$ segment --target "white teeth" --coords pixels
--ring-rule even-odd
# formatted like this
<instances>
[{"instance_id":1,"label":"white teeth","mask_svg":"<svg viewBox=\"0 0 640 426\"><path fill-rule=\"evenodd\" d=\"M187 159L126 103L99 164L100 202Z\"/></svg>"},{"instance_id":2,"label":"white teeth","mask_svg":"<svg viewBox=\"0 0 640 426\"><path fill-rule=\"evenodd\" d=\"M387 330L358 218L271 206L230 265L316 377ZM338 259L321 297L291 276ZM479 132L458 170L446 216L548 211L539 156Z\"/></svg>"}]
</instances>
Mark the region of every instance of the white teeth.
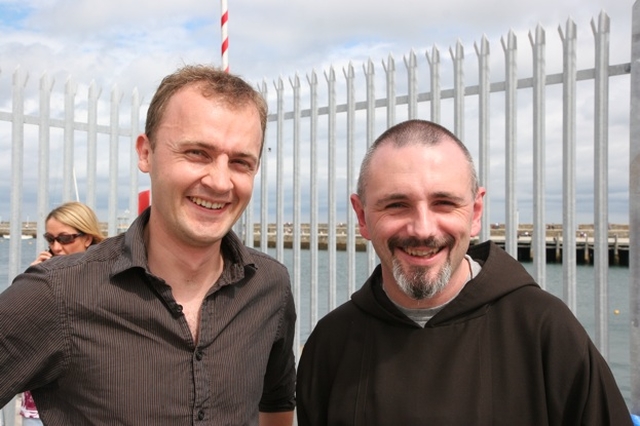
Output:
<instances>
[{"instance_id":1,"label":"white teeth","mask_svg":"<svg viewBox=\"0 0 640 426\"><path fill-rule=\"evenodd\" d=\"M220 209L225 205L222 203L212 203L208 201L198 198L194 197L190 197L191 201L200 206L204 207L208 209Z\"/></svg>"},{"instance_id":2,"label":"white teeth","mask_svg":"<svg viewBox=\"0 0 640 426\"><path fill-rule=\"evenodd\" d=\"M437 254L437 250L419 250L408 248L407 247L404 251L413 256L426 257L428 257Z\"/></svg>"}]
</instances>

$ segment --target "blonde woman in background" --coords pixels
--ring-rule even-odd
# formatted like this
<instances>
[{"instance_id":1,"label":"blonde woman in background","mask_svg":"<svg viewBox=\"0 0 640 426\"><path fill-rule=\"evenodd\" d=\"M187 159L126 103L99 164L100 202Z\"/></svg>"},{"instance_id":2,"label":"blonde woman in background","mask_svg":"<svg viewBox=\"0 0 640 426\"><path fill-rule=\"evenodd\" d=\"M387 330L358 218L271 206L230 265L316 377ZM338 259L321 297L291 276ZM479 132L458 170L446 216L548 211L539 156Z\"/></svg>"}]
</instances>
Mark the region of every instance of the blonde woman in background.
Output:
<instances>
[{"instance_id":1,"label":"blonde woman in background","mask_svg":"<svg viewBox=\"0 0 640 426\"><path fill-rule=\"evenodd\" d=\"M50 248L40 253L31 265L34 265L47 260L54 256L64 255L83 252L90 246L98 243L104 239L97 217L91 208L80 202L67 202L52 210L48 215L45 222L46 232L44 236ZM42 426L31 392L23 392L20 412L23 422L23 426Z\"/></svg>"},{"instance_id":2,"label":"blonde woman in background","mask_svg":"<svg viewBox=\"0 0 640 426\"><path fill-rule=\"evenodd\" d=\"M67 202L52 210L48 215L45 222L45 226L46 232L44 237L49 245L49 249L40 253L32 265L36 264L49 259L53 256L63 255L81 252L85 251L90 245L96 244L104 239L97 217L93 210L84 204L79 202Z\"/></svg>"}]
</instances>

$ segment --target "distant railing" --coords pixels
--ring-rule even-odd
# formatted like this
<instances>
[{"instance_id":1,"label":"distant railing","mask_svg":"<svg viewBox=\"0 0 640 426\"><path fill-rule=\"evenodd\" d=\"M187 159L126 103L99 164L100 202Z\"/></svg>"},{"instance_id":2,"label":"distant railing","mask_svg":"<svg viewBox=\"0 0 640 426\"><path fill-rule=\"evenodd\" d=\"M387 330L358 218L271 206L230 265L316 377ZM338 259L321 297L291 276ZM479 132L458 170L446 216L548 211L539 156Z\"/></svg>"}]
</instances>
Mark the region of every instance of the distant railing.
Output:
<instances>
[{"instance_id":1,"label":"distant railing","mask_svg":"<svg viewBox=\"0 0 640 426\"><path fill-rule=\"evenodd\" d=\"M518 134L519 127L531 127L533 189L531 197L533 228L531 239L535 278L545 287L545 233L534 230L545 229L546 223L546 124L550 116L561 119L562 192L563 258L564 301L576 311L576 172L576 146L587 143L595 150L593 171L594 197L593 261L595 273L596 344L606 358L608 353L607 290L608 252L608 152L610 80L624 76L630 80L629 262L630 275L632 411L640 413L640 244L637 233L640 228L640 6L637 0L632 8L631 61L620 64L609 64L610 22L604 11L590 24L594 38L594 65L578 70L576 26L570 19L560 31L562 57L546 58L546 31L539 26L529 36L532 52L531 74L518 78L517 39L512 31L500 41L504 56L503 81L492 82L488 76L493 59L485 36L475 46L477 84L465 85L464 70L475 65L465 62L462 43L450 49L451 65L441 61L439 48L423 53L428 66L424 70L413 50L403 60L407 77L397 82L396 62L390 54L382 64L384 75L378 76L372 59L364 64L359 78L351 62L343 67L344 85L338 81L334 65L324 72L326 91L321 88L315 69L308 74L304 86L297 74L289 78L290 94L282 78L275 80L273 97L265 80L256 85L269 101L271 111L263 158L252 202L235 229L247 244L268 250L268 232L260 232L254 241L254 226L275 223L275 257L284 259L285 223L290 222L293 257L291 272L296 304L310 307L297 324L296 352L303 342L301 322L310 330L324 313L319 309L319 297L327 297L329 311L342 302L340 288L350 295L361 283L356 278L356 222L348 204L348 195L354 191L359 162L368 145L387 127L407 118L427 118L448 125L470 148L476 160L481 184L490 186L493 152L499 145L504 171L504 247L516 257L518 248ZM75 199L76 181L86 188L81 199L95 209L108 204L108 235L117 234L121 209L137 213L137 195L140 189L134 143L140 128L141 101L137 91L132 92L129 112L121 113L122 94L114 85L109 102L99 101L100 91L93 83L87 88L86 121L77 121L76 85L70 78L65 85L64 108L51 112L52 81L46 74L41 77L38 114L25 113L27 73L19 67L13 74L13 111L0 113L0 122L10 123L12 145L10 234L20 234L20 224L25 221L23 206L25 183L37 173L37 236L44 234L44 218L50 209L50 146L60 132L63 140L63 199ZM582 96L593 101L593 115L586 120L594 127L591 139L577 141L576 101ZM338 270L336 247L338 223L345 222L346 270ZM305 283L301 277L301 223L308 224L310 264L305 267ZM11 239L9 282L20 272L20 239ZM489 239L495 199L487 197L480 240ZM327 261L321 266L318 255L319 224L327 224ZM557 85L561 90L551 112L547 112L549 87ZM318 277L319 268L328 272L328 294L321 293ZM562 73L547 74L546 65L554 61L562 63ZM98 112L103 107L109 108L109 124L98 124ZM366 269L372 270L378 260L369 244ZM37 162L31 157L25 174L25 152L38 152ZM101 170L97 158L109 157L108 170ZM525 106L530 115L525 118L519 98L531 99ZM86 151L86 161L79 162L75 149ZM384 96L377 95L376 86L383 86ZM490 135L495 126L500 129L500 136ZM593 81L589 87L577 84L582 81ZM310 294L303 302L302 289ZM13 424L10 413L4 421ZM27 139L24 133L38 135ZM40 236L37 245L45 247ZM339 272L346 277L338 282ZM78 167L86 172L76 174Z\"/></svg>"},{"instance_id":2,"label":"distant railing","mask_svg":"<svg viewBox=\"0 0 640 426\"><path fill-rule=\"evenodd\" d=\"M319 107L319 85L316 72L312 71L306 78L308 85L303 91L298 74L288 79L293 93L286 96L282 77L275 81L275 111L268 119L276 125L271 127L261 174L262 182L277 182L275 208L270 201L269 186L261 186L259 223L266 223L276 214L277 257L282 259L286 205L293 216L294 248L298 246L296 230L300 228L303 206L310 218L311 238L316 235L321 208L329 229L336 229L339 206L347 204L348 194L354 192L357 163L367 147L383 129L402 119L424 117L440 122L444 120L443 103L450 98L453 102L449 116L454 132L470 145L472 152L476 145L463 136L469 120L478 125L478 165L480 182L485 185L489 182L490 158L490 126L497 121L504 123L505 169L505 249L515 257L517 253L518 201L516 195L518 163L517 148L517 126L524 121L517 108L519 91L531 90L531 117L533 156L533 228L537 230L546 228L545 196L546 146L546 87L561 84L562 132L562 193L563 227L564 301L576 313L576 133L577 82L592 79L593 115L587 121L594 127L590 145L596 150L593 176L594 186L594 263L596 274L596 344L606 357L608 352L607 319L608 221L608 170L609 79L631 73L631 63L609 64L609 18L603 11L591 25L595 43L595 62L593 68L578 70L576 24L570 20L559 30L562 43L562 73L546 74L546 32L539 26L529 36L533 54L533 76L517 79L517 45L515 33L511 32L501 42L504 53L505 81L489 82L489 71L491 60L488 40L484 38L475 47L478 58L478 85L464 86L464 49L460 43L450 50L453 66L453 88L442 90L440 51L435 47L425 54L428 64L428 73L419 71L417 56L413 51L404 58L407 76L406 94L397 96L396 65L391 55L384 64L386 97L375 97L375 67L370 59L363 67L364 81L358 80L352 63L344 67L346 102L338 104L336 72L332 66L324 75L328 89L324 97L327 106ZM545 232L534 232L532 239L534 258L534 277L545 288L545 257L537 254L545 252ZM355 277L355 216L346 214L349 258L348 293L353 293L357 284ZM335 296L338 287L335 257L335 237L329 234L329 310L339 303ZM320 265L311 262L311 327L318 321L317 298L317 271ZM489 239L492 198L486 199L480 240ZM250 244L252 236L245 231L253 228L253 209L249 209L239 230ZM490 107L490 94L503 92L504 115ZM466 98L477 97L477 117L466 120ZM427 75L430 92L419 92L419 75ZM298 282L300 264L296 263L293 268L294 282ZM326 187L327 199L319 199L319 185ZM420 105L429 105L429 114L419 113ZM375 115L380 108L387 115L379 121ZM262 234L259 246L266 247L266 234ZM375 265L375 254L370 251L370 266ZM267 95L267 83L263 82L260 89ZM285 111L285 101L289 102L291 110ZM356 101L356 96L362 92L361 101ZM304 188L306 202L301 202ZM301 182L308 182L310 186L302 187ZM311 240L312 251L317 244ZM302 108L303 98L308 108ZM269 167L276 166L275 174Z\"/></svg>"}]
</instances>

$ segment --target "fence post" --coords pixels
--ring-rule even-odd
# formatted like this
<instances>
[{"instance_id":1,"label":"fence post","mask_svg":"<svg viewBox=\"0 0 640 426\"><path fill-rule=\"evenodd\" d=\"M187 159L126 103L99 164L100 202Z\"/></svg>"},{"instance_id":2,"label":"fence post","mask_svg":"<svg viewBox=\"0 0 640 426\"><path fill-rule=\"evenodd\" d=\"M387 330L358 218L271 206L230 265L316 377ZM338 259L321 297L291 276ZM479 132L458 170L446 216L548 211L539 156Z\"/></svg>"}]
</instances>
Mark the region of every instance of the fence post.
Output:
<instances>
[{"instance_id":1,"label":"fence post","mask_svg":"<svg viewBox=\"0 0 640 426\"><path fill-rule=\"evenodd\" d=\"M632 8L631 60L630 81L630 150L629 213L630 235L629 248L630 294L630 369L631 391L631 411L635 414L640 414L640 276L640 140L640 0L636 0Z\"/></svg>"},{"instance_id":2,"label":"fence post","mask_svg":"<svg viewBox=\"0 0 640 426\"><path fill-rule=\"evenodd\" d=\"M294 157L293 190L294 196L293 201L294 205L293 220L293 251L294 255L292 276L294 289L294 299L296 306L301 306L301 257L300 253L301 247L301 222L300 218L301 214L301 189L300 144L300 79L297 73L293 79L289 79L293 92L293 143ZM296 321L294 343L294 353L297 361L299 360L301 352L301 343L300 338L301 332L300 321Z\"/></svg>"},{"instance_id":3,"label":"fence post","mask_svg":"<svg viewBox=\"0 0 640 426\"><path fill-rule=\"evenodd\" d=\"M390 53L388 57L387 64L383 60L382 64L386 74L386 85L387 107L387 123L386 121L387 128L392 126L397 123L395 123L396 95L395 90L395 61Z\"/></svg>"},{"instance_id":4,"label":"fence post","mask_svg":"<svg viewBox=\"0 0 640 426\"><path fill-rule=\"evenodd\" d=\"M264 155L261 161L261 176L260 215L260 250L265 253L268 251L268 225L269 221L268 214L268 187L266 183L268 180L269 155ZM263 80L259 90L264 98L268 100L268 90L266 82ZM267 145L267 139L265 135L265 145Z\"/></svg>"},{"instance_id":5,"label":"fence post","mask_svg":"<svg viewBox=\"0 0 640 426\"><path fill-rule=\"evenodd\" d=\"M479 158L477 166L480 185L487 187L489 180L490 122L490 47L486 36L483 36L480 44L473 44L478 58L479 78L479 104L478 108L479 114L478 120L479 124L479 139L478 143L479 149ZM479 243L490 239L490 213L489 198L485 196L481 224L481 229L479 237Z\"/></svg>"},{"instance_id":6,"label":"fence post","mask_svg":"<svg viewBox=\"0 0 640 426\"><path fill-rule=\"evenodd\" d=\"M347 151L347 197L355 192L355 183L356 179L355 174L356 165L355 158L355 146L356 142L355 135L355 112L356 108L355 95L355 73L353 65L349 62L348 67L343 70L347 86ZM355 231L355 216L353 212L347 211L346 250L348 258L348 295L356 291L356 280ZM409 98L409 105L414 104L414 108L417 108L417 99L415 95L413 100ZM415 63L415 55L412 55L414 58Z\"/></svg>"},{"instance_id":7,"label":"fence post","mask_svg":"<svg viewBox=\"0 0 640 426\"><path fill-rule=\"evenodd\" d=\"M429 64L430 74L430 91L431 95L430 104L430 120L439 124L441 120L441 98L440 75L440 52L434 44L431 55L427 51L425 55Z\"/></svg>"},{"instance_id":8,"label":"fence post","mask_svg":"<svg viewBox=\"0 0 640 426\"><path fill-rule=\"evenodd\" d=\"M336 121L337 112L336 93L336 79L334 67L331 66L329 72L325 72L325 76L328 86L328 175L329 179L328 186L328 211L327 234L329 265L329 311L333 310L337 305L337 283L336 272L337 268L336 251L336 175L337 171L336 158L336 134L337 130Z\"/></svg>"},{"instance_id":9,"label":"fence post","mask_svg":"<svg viewBox=\"0 0 640 426\"><path fill-rule=\"evenodd\" d=\"M536 281L542 288L546 290L546 227L545 204L545 191L546 187L545 174L546 152L546 122L545 113L546 97L545 93L546 87L545 81L546 77L546 34L543 28L538 24L534 34L530 32L529 37L532 48L533 58L533 160L534 168L533 173L534 211L532 245L534 256L534 277Z\"/></svg>"},{"instance_id":10,"label":"fence post","mask_svg":"<svg viewBox=\"0 0 640 426\"><path fill-rule=\"evenodd\" d=\"M93 80L88 88L87 111L87 167L86 190L85 204L95 210L97 201L96 185L97 179L97 148L98 122L97 118L98 112L98 100L102 91Z\"/></svg>"},{"instance_id":11,"label":"fence post","mask_svg":"<svg viewBox=\"0 0 640 426\"><path fill-rule=\"evenodd\" d=\"M118 188L119 156L119 131L120 125L119 110L123 95L118 86L114 85L111 92L110 120L109 163L109 190L108 213L108 235L113 236L117 234Z\"/></svg>"},{"instance_id":12,"label":"fence post","mask_svg":"<svg viewBox=\"0 0 640 426\"><path fill-rule=\"evenodd\" d=\"M577 69L576 60L577 31L575 23L570 18L566 24L566 33L562 33L562 27L558 28L563 44L563 173L563 223L562 246L563 278L564 287L563 296L564 301L575 314L577 310L576 285L576 211L575 207L576 203L576 94Z\"/></svg>"},{"instance_id":13,"label":"fence post","mask_svg":"<svg viewBox=\"0 0 640 426\"><path fill-rule=\"evenodd\" d=\"M10 235L14 235L10 242L8 281L9 286L18 273L20 265L21 253L21 241L20 236L22 232L22 202L23 188L22 181L23 177L24 129L24 91L29 75L18 67L13 74L12 135L12 165L11 204ZM14 397L5 407L0 410L0 420L3 425L5 421L8 426L14 424L16 399Z\"/></svg>"},{"instance_id":14,"label":"fence post","mask_svg":"<svg viewBox=\"0 0 640 426\"><path fill-rule=\"evenodd\" d=\"M24 91L29 75L18 67L13 74L12 121L11 133L12 137L11 189L10 202L11 214L9 234L13 236L10 241L9 265L8 274L8 285L12 281L19 272L21 260L21 247L20 236L22 233L22 210L24 167Z\"/></svg>"},{"instance_id":15,"label":"fence post","mask_svg":"<svg viewBox=\"0 0 640 426\"><path fill-rule=\"evenodd\" d=\"M367 134L366 138L367 144L367 149L370 147L377 136L375 124L375 109L376 105L375 90L375 71L373 62L370 58L364 69L364 73L366 77L367 85ZM376 258L377 256L370 242L367 242L367 251L368 271L372 273L377 263Z\"/></svg>"},{"instance_id":16,"label":"fence post","mask_svg":"<svg viewBox=\"0 0 640 426\"><path fill-rule=\"evenodd\" d=\"M75 97L77 93L77 85L73 79L69 76L65 84L64 111L63 162L63 202L74 201L80 201L76 196L76 191L77 187L75 174L74 159L75 129L74 131L75 117Z\"/></svg>"},{"instance_id":17,"label":"fence post","mask_svg":"<svg viewBox=\"0 0 640 426\"><path fill-rule=\"evenodd\" d=\"M273 81L277 96L277 103L276 152L276 180L277 184L276 195L276 257L279 261L283 261L284 255L284 246L283 223L284 212L283 208L284 196L284 190L283 186L284 180L284 92L284 85L283 80L280 76L277 81Z\"/></svg>"},{"instance_id":18,"label":"fence post","mask_svg":"<svg viewBox=\"0 0 640 426\"><path fill-rule=\"evenodd\" d=\"M517 64L517 40L514 32L510 31L506 39L502 38L501 41L505 56L505 163L506 167L505 176L505 250L516 259L518 255L517 236L519 219L517 214L516 179L517 157Z\"/></svg>"},{"instance_id":19,"label":"fence post","mask_svg":"<svg viewBox=\"0 0 640 426\"><path fill-rule=\"evenodd\" d=\"M464 48L460 41L458 41L454 49L450 47L450 54L453 62L454 74L454 130L453 132L460 140L465 141L464 132L464 106L465 100L464 71Z\"/></svg>"},{"instance_id":20,"label":"fence post","mask_svg":"<svg viewBox=\"0 0 640 426\"><path fill-rule=\"evenodd\" d=\"M595 65L594 146L594 238L593 242L594 252L593 260L595 281L595 343L605 359L609 359L608 318L608 289L607 280L609 256L608 229L608 130L609 111L608 107L609 91L609 77L608 73L609 59L609 43L610 21L607 15L601 12L599 16L597 25L593 19L591 23L595 41L596 61ZM585 240L585 259L589 253L589 245Z\"/></svg>"},{"instance_id":21,"label":"fence post","mask_svg":"<svg viewBox=\"0 0 640 426\"><path fill-rule=\"evenodd\" d=\"M130 160L129 171L131 178L130 177L129 204L129 214L126 225L130 225L137 216L135 213L139 210L138 201L139 186L138 171L138 157L136 149L136 143L140 125L140 110L141 98L138 89L136 88L132 91L131 110L131 122L130 126L131 130L130 137L131 144L130 151ZM250 247L254 247L252 243Z\"/></svg>"},{"instance_id":22,"label":"fence post","mask_svg":"<svg viewBox=\"0 0 640 426\"><path fill-rule=\"evenodd\" d=\"M37 216L37 252L44 250L46 245L42 236L45 232L45 220L50 207L49 189L50 189L49 183L50 175L49 169L50 155L50 105L51 93L54 82L46 73L41 77L40 84L40 101L39 138L39 144L38 185Z\"/></svg>"},{"instance_id":23,"label":"fence post","mask_svg":"<svg viewBox=\"0 0 640 426\"><path fill-rule=\"evenodd\" d=\"M318 97L317 93L318 81L316 72L314 70L306 77L309 84L309 101L310 109L309 134L311 166L310 177L310 226L309 230L310 252L311 261L310 268L310 287L309 291L310 295L310 327L313 328L316 324L318 320L318 215L318 145L317 141L318 137Z\"/></svg>"},{"instance_id":24,"label":"fence post","mask_svg":"<svg viewBox=\"0 0 640 426\"><path fill-rule=\"evenodd\" d=\"M418 68L417 59L415 53L412 49L409 56L403 58L407 70L408 82L408 118L413 119L417 118L417 66Z\"/></svg>"}]
</instances>

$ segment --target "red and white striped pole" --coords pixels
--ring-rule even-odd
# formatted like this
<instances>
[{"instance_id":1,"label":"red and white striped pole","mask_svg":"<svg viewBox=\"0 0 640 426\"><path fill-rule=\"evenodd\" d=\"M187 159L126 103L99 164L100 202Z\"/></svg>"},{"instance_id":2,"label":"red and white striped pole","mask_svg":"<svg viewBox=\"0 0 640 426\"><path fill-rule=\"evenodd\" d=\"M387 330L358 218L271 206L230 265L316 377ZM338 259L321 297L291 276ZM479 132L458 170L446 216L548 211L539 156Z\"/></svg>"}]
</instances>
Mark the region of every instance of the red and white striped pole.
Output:
<instances>
[{"instance_id":1,"label":"red and white striped pole","mask_svg":"<svg viewBox=\"0 0 640 426\"><path fill-rule=\"evenodd\" d=\"M221 36L222 42L221 47L222 67L224 71L228 73L229 71L228 48L229 44L228 35L228 13L227 0L221 0Z\"/></svg>"}]
</instances>

